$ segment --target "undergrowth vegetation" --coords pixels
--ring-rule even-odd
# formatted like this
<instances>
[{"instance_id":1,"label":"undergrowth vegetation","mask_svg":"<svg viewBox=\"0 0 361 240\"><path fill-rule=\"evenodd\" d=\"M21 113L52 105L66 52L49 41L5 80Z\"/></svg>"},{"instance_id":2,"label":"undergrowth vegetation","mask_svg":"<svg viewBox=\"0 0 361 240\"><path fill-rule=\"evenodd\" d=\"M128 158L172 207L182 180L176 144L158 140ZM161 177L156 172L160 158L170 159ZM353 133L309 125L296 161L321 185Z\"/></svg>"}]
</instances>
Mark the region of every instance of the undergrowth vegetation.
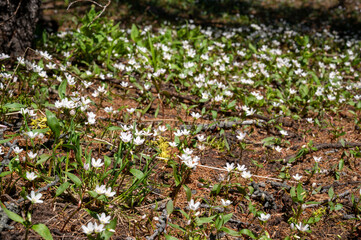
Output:
<instances>
[{"instance_id":1,"label":"undergrowth vegetation","mask_svg":"<svg viewBox=\"0 0 361 240\"><path fill-rule=\"evenodd\" d=\"M18 239L38 235L45 239L62 236L66 239L73 235L92 239L157 239L314 239L318 237L341 239L360 237L360 155L361 103L360 60L361 41L356 36L339 34L328 29L304 31L284 21L277 25L265 25L254 21L236 28L221 29L196 25L192 20L176 25L165 22L159 25L134 25L124 28L108 18L100 17L93 7L85 16L74 20L75 29L44 36L37 50L30 49L13 63L7 55L1 54L0 93L0 152L1 228L3 233L19 231Z\"/></svg>"}]
</instances>

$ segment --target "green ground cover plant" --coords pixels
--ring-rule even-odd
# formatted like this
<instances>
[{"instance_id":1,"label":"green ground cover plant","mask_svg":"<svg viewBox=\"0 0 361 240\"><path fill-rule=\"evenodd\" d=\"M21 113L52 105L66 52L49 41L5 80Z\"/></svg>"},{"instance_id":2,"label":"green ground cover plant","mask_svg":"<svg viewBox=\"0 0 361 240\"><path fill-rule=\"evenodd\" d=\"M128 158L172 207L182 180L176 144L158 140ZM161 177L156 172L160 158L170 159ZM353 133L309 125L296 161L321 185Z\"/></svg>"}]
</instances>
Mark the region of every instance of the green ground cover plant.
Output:
<instances>
[{"instance_id":1,"label":"green ground cover plant","mask_svg":"<svg viewBox=\"0 0 361 240\"><path fill-rule=\"evenodd\" d=\"M71 28L52 34L45 33L35 49L29 48L23 56L13 60L5 54L0 54L1 71L0 76L0 191L1 196L0 233L4 239L69 239L74 236L79 239L314 239L322 237L329 239L358 239L361 233L360 216L361 176L360 172L361 42L357 34L343 34L325 29L307 29L281 21L268 26L249 16L242 16L243 23L236 27L205 27L189 19L178 24L163 21L153 25L134 23L124 26L91 6L86 14L72 19ZM221 19L231 21L228 15Z\"/></svg>"}]
</instances>

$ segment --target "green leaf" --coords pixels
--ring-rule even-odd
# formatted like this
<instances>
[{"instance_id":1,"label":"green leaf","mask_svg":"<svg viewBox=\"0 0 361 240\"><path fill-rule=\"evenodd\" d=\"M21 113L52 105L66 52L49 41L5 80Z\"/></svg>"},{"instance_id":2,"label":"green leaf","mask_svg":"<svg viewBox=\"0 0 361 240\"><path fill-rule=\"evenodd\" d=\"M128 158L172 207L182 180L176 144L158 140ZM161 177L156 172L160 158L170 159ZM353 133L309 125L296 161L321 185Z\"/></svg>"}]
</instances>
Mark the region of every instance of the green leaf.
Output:
<instances>
[{"instance_id":1,"label":"green leaf","mask_svg":"<svg viewBox=\"0 0 361 240\"><path fill-rule=\"evenodd\" d=\"M19 103L8 103L6 104L2 107L8 108L12 111L18 111L22 108L24 108L27 106Z\"/></svg>"},{"instance_id":2,"label":"green leaf","mask_svg":"<svg viewBox=\"0 0 361 240\"><path fill-rule=\"evenodd\" d=\"M104 166L106 170L110 165L111 163L111 158L109 158L109 157L105 155L104 158Z\"/></svg>"},{"instance_id":3,"label":"green leaf","mask_svg":"<svg viewBox=\"0 0 361 240\"><path fill-rule=\"evenodd\" d=\"M14 171L5 171L7 172L3 172L0 174L0 178L4 177L12 173Z\"/></svg>"},{"instance_id":4,"label":"green leaf","mask_svg":"<svg viewBox=\"0 0 361 240\"><path fill-rule=\"evenodd\" d=\"M328 194L331 201L334 196L334 192L333 187L330 187L328 191Z\"/></svg>"},{"instance_id":5,"label":"green leaf","mask_svg":"<svg viewBox=\"0 0 361 240\"><path fill-rule=\"evenodd\" d=\"M219 194L220 191L222 186L221 184L215 184L212 189L212 193Z\"/></svg>"},{"instance_id":6,"label":"green leaf","mask_svg":"<svg viewBox=\"0 0 361 240\"><path fill-rule=\"evenodd\" d=\"M74 182L77 187L80 187L82 184L81 180L75 175L69 172L65 172L66 175Z\"/></svg>"},{"instance_id":7,"label":"green leaf","mask_svg":"<svg viewBox=\"0 0 361 240\"><path fill-rule=\"evenodd\" d=\"M114 218L110 223L106 225L106 231L103 231L101 235L101 239L107 240L115 233L113 232L108 230L113 229L113 231L116 227L117 222L117 218Z\"/></svg>"},{"instance_id":8,"label":"green leaf","mask_svg":"<svg viewBox=\"0 0 361 240\"><path fill-rule=\"evenodd\" d=\"M12 140L14 138L7 138L9 139L4 139L0 140L0 144L3 144Z\"/></svg>"},{"instance_id":9,"label":"green leaf","mask_svg":"<svg viewBox=\"0 0 361 240\"><path fill-rule=\"evenodd\" d=\"M169 215L173 212L174 208L172 199L171 201L170 199L167 203L166 208L168 216Z\"/></svg>"},{"instance_id":10,"label":"green leaf","mask_svg":"<svg viewBox=\"0 0 361 240\"><path fill-rule=\"evenodd\" d=\"M187 186L187 185L183 185L183 187L186 193L188 203L191 199L192 195L191 189Z\"/></svg>"},{"instance_id":11,"label":"green leaf","mask_svg":"<svg viewBox=\"0 0 361 240\"><path fill-rule=\"evenodd\" d=\"M227 108L228 109L232 109L236 104L236 100L232 100L234 101L228 103Z\"/></svg>"},{"instance_id":12,"label":"green leaf","mask_svg":"<svg viewBox=\"0 0 361 240\"><path fill-rule=\"evenodd\" d=\"M52 155L47 154L44 154L40 155L40 156L37 162L36 161L36 165L42 164L43 163L48 160L51 156Z\"/></svg>"},{"instance_id":13,"label":"green leaf","mask_svg":"<svg viewBox=\"0 0 361 240\"><path fill-rule=\"evenodd\" d=\"M249 46L250 50L254 53L257 53L257 49L250 43L249 42Z\"/></svg>"},{"instance_id":14,"label":"green leaf","mask_svg":"<svg viewBox=\"0 0 361 240\"><path fill-rule=\"evenodd\" d=\"M60 99L64 99L64 98L66 94L67 81L68 80L64 79L59 86L58 90L58 94L60 98Z\"/></svg>"},{"instance_id":15,"label":"green leaf","mask_svg":"<svg viewBox=\"0 0 361 240\"><path fill-rule=\"evenodd\" d=\"M226 227L222 227L220 230L232 236L239 236L243 235L238 232L234 230L230 229Z\"/></svg>"},{"instance_id":16,"label":"green leaf","mask_svg":"<svg viewBox=\"0 0 361 240\"><path fill-rule=\"evenodd\" d=\"M31 228L36 232L43 238L47 240L52 240L53 238L47 226L44 224L38 223L40 224L34 224Z\"/></svg>"},{"instance_id":17,"label":"green leaf","mask_svg":"<svg viewBox=\"0 0 361 240\"><path fill-rule=\"evenodd\" d=\"M173 228L177 229L183 232L185 232L187 231L178 225L170 223L167 224L169 225Z\"/></svg>"},{"instance_id":18,"label":"green leaf","mask_svg":"<svg viewBox=\"0 0 361 240\"><path fill-rule=\"evenodd\" d=\"M46 110L47 123L50 128L54 134L56 139L57 138L60 136L60 125L59 121L56 116L55 114L48 110Z\"/></svg>"},{"instance_id":19,"label":"green leaf","mask_svg":"<svg viewBox=\"0 0 361 240\"><path fill-rule=\"evenodd\" d=\"M257 239L257 238L252 231L251 231L247 229L243 229L238 233L246 235L252 238L253 239Z\"/></svg>"},{"instance_id":20,"label":"green leaf","mask_svg":"<svg viewBox=\"0 0 361 240\"><path fill-rule=\"evenodd\" d=\"M0 204L3 210L7 215L10 219L16 222L20 223L24 225L25 221L22 217L15 213L7 209L5 205L1 202L0 203Z\"/></svg>"},{"instance_id":21,"label":"green leaf","mask_svg":"<svg viewBox=\"0 0 361 240\"><path fill-rule=\"evenodd\" d=\"M137 25L133 24L131 30L131 39L136 42L138 41L139 35L139 31L136 26Z\"/></svg>"},{"instance_id":22,"label":"green leaf","mask_svg":"<svg viewBox=\"0 0 361 240\"><path fill-rule=\"evenodd\" d=\"M168 240L178 240L178 238L168 235L165 235L165 239Z\"/></svg>"},{"instance_id":23,"label":"green leaf","mask_svg":"<svg viewBox=\"0 0 361 240\"><path fill-rule=\"evenodd\" d=\"M121 130L122 130L122 128L117 126L112 126L108 128L108 131Z\"/></svg>"},{"instance_id":24,"label":"green leaf","mask_svg":"<svg viewBox=\"0 0 361 240\"><path fill-rule=\"evenodd\" d=\"M154 117L157 118L160 108L160 104L159 103L155 112Z\"/></svg>"},{"instance_id":25,"label":"green leaf","mask_svg":"<svg viewBox=\"0 0 361 240\"><path fill-rule=\"evenodd\" d=\"M69 187L70 183L68 182L64 182L64 183L60 185L56 191L56 196L59 196L60 195Z\"/></svg>"},{"instance_id":26,"label":"green leaf","mask_svg":"<svg viewBox=\"0 0 361 240\"><path fill-rule=\"evenodd\" d=\"M144 173L141 171L137 169L133 168L129 170L137 179L142 179L144 177Z\"/></svg>"},{"instance_id":27,"label":"green leaf","mask_svg":"<svg viewBox=\"0 0 361 240\"><path fill-rule=\"evenodd\" d=\"M216 216L210 216L212 217L208 217L196 218L196 224L199 226L206 223L211 223Z\"/></svg>"}]
</instances>

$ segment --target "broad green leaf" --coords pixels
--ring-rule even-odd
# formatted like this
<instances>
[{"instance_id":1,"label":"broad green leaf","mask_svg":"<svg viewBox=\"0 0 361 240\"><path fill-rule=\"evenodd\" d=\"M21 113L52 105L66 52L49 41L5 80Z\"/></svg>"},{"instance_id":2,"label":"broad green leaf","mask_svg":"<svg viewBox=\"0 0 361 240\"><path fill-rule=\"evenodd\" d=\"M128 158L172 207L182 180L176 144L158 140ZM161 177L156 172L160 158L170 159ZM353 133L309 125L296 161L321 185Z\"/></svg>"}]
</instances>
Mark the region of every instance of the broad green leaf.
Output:
<instances>
[{"instance_id":1,"label":"broad green leaf","mask_svg":"<svg viewBox=\"0 0 361 240\"><path fill-rule=\"evenodd\" d=\"M168 240L180 240L177 238L169 235L165 235L165 239Z\"/></svg>"},{"instance_id":2,"label":"broad green leaf","mask_svg":"<svg viewBox=\"0 0 361 240\"><path fill-rule=\"evenodd\" d=\"M3 106L3 107L8 108L12 111L19 111L21 108L25 108L27 106L19 103L8 103L4 105Z\"/></svg>"},{"instance_id":3,"label":"broad green leaf","mask_svg":"<svg viewBox=\"0 0 361 240\"><path fill-rule=\"evenodd\" d=\"M58 138L60 135L60 125L59 121L55 115L55 114L48 110L46 110L47 123L50 128L51 129L55 136L55 138Z\"/></svg>"},{"instance_id":4,"label":"broad green leaf","mask_svg":"<svg viewBox=\"0 0 361 240\"><path fill-rule=\"evenodd\" d=\"M139 35L139 31L135 24L133 24L131 30L131 39L136 42L138 41Z\"/></svg>"},{"instance_id":5,"label":"broad green leaf","mask_svg":"<svg viewBox=\"0 0 361 240\"><path fill-rule=\"evenodd\" d=\"M174 210L173 201L171 200L170 199L167 203L166 207L167 213L168 215L172 214L173 210Z\"/></svg>"},{"instance_id":6,"label":"broad green leaf","mask_svg":"<svg viewBox=\"0 0 361 240\"><path fill-rule=\"evenodd\" d=\"M230 229L226 227L222 227L220 230L232 236L239 236L243 235L238 232L234 230Z\"/></svg>"},{"instance_id":7,"label":"broad green leaf","mask_svg":"<svg viewBox=\"0 0 361 240\"><path fill-rule=\"evenodd\" d=\"M51 156L52 155L47 154L44 154L40 155L40 156L37 162L36 161L36 165L42 164L43 163L47 161Z\"/></svg>"},{"instance_id":8,"label":"broad green leaf","mask_svg":"<svg viewBox=\"0 0 361 240\"><path fill-rule=\"evenodd\" d=\"M65 172L66 175L74 182L77 187L80 187L82 183L80 179L75 175L69 172Z\"/></svg>"},{"instance_id":9,"label":"broad green leaf","mask_svg":"<svg viewBox=\"0 0 361 240\"><path fill-rule=\"evenodd\" d=\"M3 172L0 174L0 178L4 177L12 173L12 171L5 171L7 172Z\"/></svg>"},{"instance_id":10,"label":"broad green leaf","mask_svg":"<svg viewBox=\"0 0 361 240\"><path fill-rule=\"evenodd\" d=\"M0 140L0 144L3 144L12 140L14 138L7 138L9 139L4 139Z\"/></svg>"},{"instance_id":11,"label":"broad green leaf","mask_svg":"<svg viewBox=\"0 0 361 240\"><path fill-rule=\"evenodd\" d=\"M187 199L187 201L190 201L192 196L192 192L190 188L186 185L183 185L183 187L186 193Z\"/></svg>"},{"instance_id":12,"label":"broad green leaf","mask_svg":"<svg viewBox=\"0 0 361 240\"><path fill-rule=\"evenodd\" d=\"M238 233L246 235L252 238L253 239L257 239L257 238L254 233L250 230L246 229L243 229Z\"/></svg>"},{"instance_id":13,"label":"broad green leaf","mask_svg":"<svg viewBox=\"0 0 361 240\"><path fill-rule=\"evenodd\" d=\"M122 128L117 126L112 126L108 128L108 131L121 130L122 130Z\"/></svg>"},{"instance_id":14,"label":"broad green leaf","mask_svg":"<svg viewBox=\"0 0 361 240\"><path fill-rule=\"evenodd\" d=\"M331 201L334 196L334 192L333 187L330 187L328 191L328 194Z\"/></svg>"},{"instance_id":15,"label":"broad green leaf","mask_svg":"<svg viewBox=\"0 0 361 240\"><path fill-rule=\"evenodd\" d=\"M137 169L133 168L129 170L137 179L142 179L144 177L144 173L141 171Z\"/></svg>"},{"instance_id":16,"label":"broad green leaf","mask_svg":"<svg viewBox=\"0 0 361 240\"><path fill-rule=\"evenodd\" d=\"M22 217L15 213L7 209L5 205L1 202L0 203L0 204L3 210L11 220L12 220L19 223L24 224L25 220Z\"/></svg>"},{"instance_id":17,"label":"broad green leaf","mask_svg":"<svg viewBox=\"0 0 361 240\"><path fill-rule=\"evenodd\" d=\"M40 236L46 240L52 240L53 238L47 226L44 224L38 223L40 224L34 224L31 228L40 235Z\"/></svg>"},{"instance_id":18,"label":"broad green leaf","mask_svg":"<svg viewBox=\"0 0 361 240\"><path fill-rule=\"evenodd\" d=\"M67 81L68 80L64 79L59 86L58 90L58 94L60 98L60 99L64 99L64 98L66 94Z\"/></svg>"},{"instance_id":19,"label":"broad green leaf","mask_svg":"<svg viewBox=\"0 0 361 240\"><path fill-rule=\"evenodd\" d=\"M196 224L199 226L206 223L211 223L216 216L212 216L210 217L206 217L196 218Z\"/></svg>"},{"instance_id":20,"label":"broad green leaf","mask_svg":"<svg viewBox=\"0 0 361 240\"><path fill-rule=\"evenodd\" d=\"M169 225L173 228L177 229L183 232L185 232L187 231L178 225L170 223L167 224Z\"/></svg>"},{"instance_id":21,"label":"broad green leaf","mask_svg":"<svg viewBox=\"0 0 361 240\"><path fill-rule=\"evenodd\" d=\"M56 191L56 196L57 196L61 195L69 186L70 184L69 182L65 182L59 186Z\"/></svg>"},{"instance_id":22,"label":"broad green leaf","mask_svg":"<svg viewBox=\"0 0 361 240\"><path fill-rule=\"evenodd\" d=\"M115 233L112 231L108 231L111 230L115 230L117 222L117 218L113 218L115 219L112 219L110 223L106 225L106 231L103 231L101 235L101 239L107 240Z\"/></svg>"},{"instance_id":23,"label":"broad green leaf","mask_svg":"<svg viewBox=\"0 0 361 240\"><path fill-rule=\"evenodd\" d=\"M106 170L110 165L111 163L111 158L109 158L109 157L105 155L104 158L104 166Z\"/></svg>"}]
</instances>

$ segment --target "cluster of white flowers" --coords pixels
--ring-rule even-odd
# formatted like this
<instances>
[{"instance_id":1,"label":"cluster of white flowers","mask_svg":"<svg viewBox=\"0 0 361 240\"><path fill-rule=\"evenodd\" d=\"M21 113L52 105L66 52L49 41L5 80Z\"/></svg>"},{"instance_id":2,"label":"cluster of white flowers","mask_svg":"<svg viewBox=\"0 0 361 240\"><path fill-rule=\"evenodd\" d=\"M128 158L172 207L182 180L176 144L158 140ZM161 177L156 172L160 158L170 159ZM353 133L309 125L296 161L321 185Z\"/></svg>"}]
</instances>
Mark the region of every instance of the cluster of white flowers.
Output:
<instances>
[{"instance_id":1,"label":"cluster of white flowers","mask_svg":"<svg viewBox=\"0 0 361 240\"><path fill-rule=\"evenodd\" d=\"M113 197L116 193L117 192L112 192L112 191L111 187L108 187L107 189L106 185L100 185L102 186L96 185L95 190L94 190L97 194L101 195L105 194L104 195L108 197Z\"/></svg>"},{"instance_id":2,"label":"cluster of white flowers","mask_svg":"<svg viewBox=\"0 0 361 240\"><path fill-rule=\"evenodd\" d=\"M193 157L189 155L192 153L189 154L185 153L180 156L178 156L187 167L192 168L197 168L195 167L199 164L200 158L197 156Z\"/></svg>"}]
</instances>

